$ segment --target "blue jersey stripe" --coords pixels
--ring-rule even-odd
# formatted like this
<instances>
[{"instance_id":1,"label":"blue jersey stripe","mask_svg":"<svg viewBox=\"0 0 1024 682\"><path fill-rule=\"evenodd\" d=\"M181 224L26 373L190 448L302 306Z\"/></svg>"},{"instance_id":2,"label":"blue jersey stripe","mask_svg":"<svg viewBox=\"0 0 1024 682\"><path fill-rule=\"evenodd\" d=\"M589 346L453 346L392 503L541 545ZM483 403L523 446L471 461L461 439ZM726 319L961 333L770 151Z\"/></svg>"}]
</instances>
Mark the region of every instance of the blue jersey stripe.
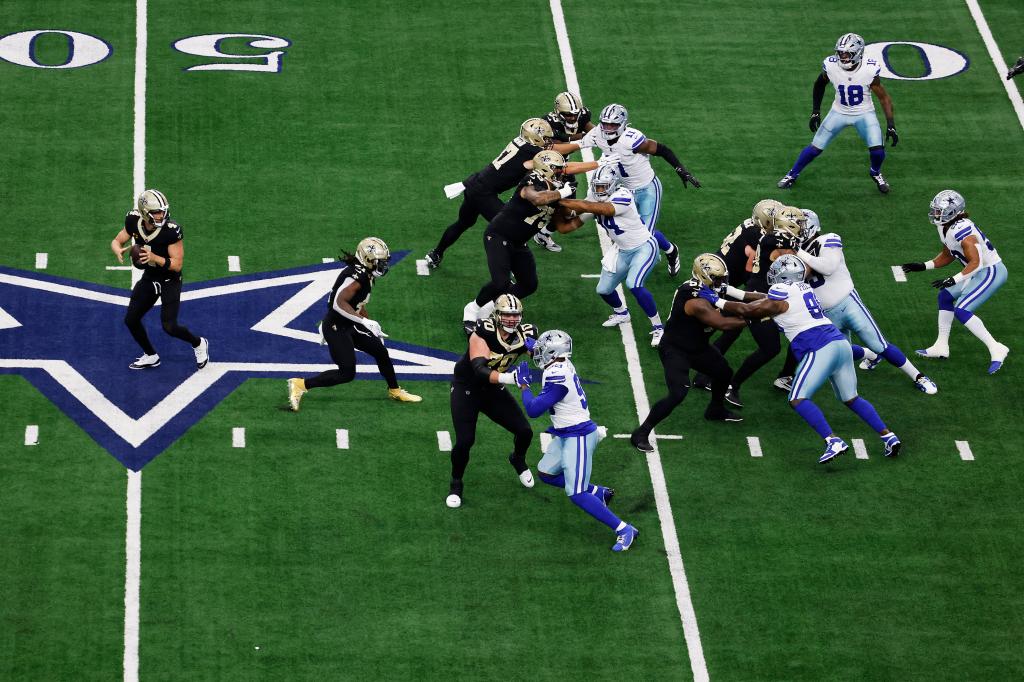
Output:
<instances>
[{"instance_id":1,"label":"blue jersey stripe","mask_svg":"<svg viewBox=\"0 0 1024 682\"><path fill-rule=\"evenodd\" d=\"M784 294L779 294L769 293L768 298L772 300L785 300L789 297Z\"/></svg>"},{"instance_id":2,"label":"blue jersey stripe","mask_svg":"<svg viewBox=\"0 0 1024 682\"><path fill-rule=\"evenodd\" d=\"M970 234L972 228L968 227L955 234L955 238L957 241L961 241L965 238Z\"/></svg>"},{"instance_id":3,"label":"blue jersey stripe","mask_svg":"<svg viewBox=\"0 0 1024 682\"><path fill-rule=\"evenodd\" d=\"M642 135L639 140L638 140L634 143L633 144L631 148L634 150L639 146L645 142L647 138L645 138L647 137Z\"/></svg>"}]
</instances>

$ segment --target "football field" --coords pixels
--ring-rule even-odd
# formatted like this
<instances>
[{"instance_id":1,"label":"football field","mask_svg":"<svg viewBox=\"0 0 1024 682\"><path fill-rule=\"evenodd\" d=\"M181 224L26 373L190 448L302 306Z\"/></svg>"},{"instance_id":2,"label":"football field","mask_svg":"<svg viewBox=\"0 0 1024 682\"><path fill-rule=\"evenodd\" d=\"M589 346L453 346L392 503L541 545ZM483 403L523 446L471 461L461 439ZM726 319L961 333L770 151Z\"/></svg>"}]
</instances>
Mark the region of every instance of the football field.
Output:
<instances>
[{"instance_id":1,"label":"football field","mask_svg":"<svg viewBox=\"0 0 1024 682\"><path fill-rule=\"evenodd\" d=\"M1024 53L1024 7L1019 0L868 0L858 3L644 0L607 6L570 0L360 3L342 0L202 2L195 0L3 0L0 14L0 536L0 679L287 680L447 679L996 680L1024 678L1024 451L1019 317L1024 105L1004 71ZM657 452L642 456L624 438L666 390L659 356L634 298L631 326L602 328L609 307L594 293L603 247L593 224L558 239L561 254L534 248L541 287L525 301L525 322L569 332L593 419L609 432L595 454L592 481L616 489L612 510L641 531L629 553L611 553L614 535L548 485L524 489L507 463L512 437L486 418L479 421L461 509L446 508L453 436L448 387L453 363L466 349L461 310L487 279L482 219L449 250L439 270L418 264L459 210L441 189L490 163L528 117L542 116L565 89L576 90L595 113L612 101L628 107L631 125L672 148L703 185L685 188L663 159L651 160L665 187L659 226L682 251L684 273L767 197L817 211L825 232L839 233L858 290L883 330L940 388L928 397L892 366L857 372L859 389L904 442L899 458L886 459L876 435L824 388L814 397L832 425L857 451L820 466L821 441L773 386L782 355L743 385L742 424L704 421L708 393L695 389L658 429ZM145 319L163 364L143 373L127 369L140 352L123 323L133 272L109 250L137 193L151 186L163 191L185 236L184 291L179 322L210 341L210 364L198 372L189 346L164 334L156 308ZM927 212L933 195L955 188L1010 270L1008 282L976 312L1011 353L1001 371L989 376L987 348L955 321L946 361L917 358L937 332L935 280L958 270L898 274L894 265L933 258L942 248ZM360 353L357 381L307 394L298 413L288 411L285 379L334 367L316 331L342 253L372 234L392 249L392 271L377 282L367 312L382 324L403 387L424 398L418 405L391 402L371 358ZM868 177L868 152L852 129L842 133L788 191L775 187L807 143L812 84L841 33L863 34L894 104L899 145L886 148L887 196ZM681 279L668 277L663 259L647 282L664 318ZM546 416L532 421L531 467L540 459ZM755 345L746 333L726 355L735 370Z\"/></svg>"}]
</instances>

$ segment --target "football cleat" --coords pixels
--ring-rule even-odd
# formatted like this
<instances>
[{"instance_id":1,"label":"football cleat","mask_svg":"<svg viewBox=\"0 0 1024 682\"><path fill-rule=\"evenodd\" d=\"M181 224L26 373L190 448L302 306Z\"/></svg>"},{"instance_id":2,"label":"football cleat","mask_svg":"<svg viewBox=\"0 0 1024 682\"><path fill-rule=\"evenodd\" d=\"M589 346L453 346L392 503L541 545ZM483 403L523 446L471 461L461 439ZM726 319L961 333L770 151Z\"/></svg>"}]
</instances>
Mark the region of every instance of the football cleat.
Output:
<instances>
[{"instance_id":1,"label":"football cleat","mask_svg":"<svg viewBox=\"0 0 1024 682\"><path fill-rule=\"evenodd\" d=\"M662 325L656 325L650 333L652 337L651 342L651 346L657 348L660 344L661 341L664 334L664 329Z\"/></svg>"},{"instance_id":2,"label":"football cleat","mask_svg":"<svg viewBox=\"0 0 1024 682\"><path fill-rule=\"evenodd\" d=\"M598 487L602 494L601 498L606 507L610 506L611 503L616 493L614 489L609 487Z\"/></svg>"},{"instance_id":3,"label":"football cleat","mask_svg":"<svg viewBox=\"0 0 1024 682\"><path fill-rule=\"evenodd\" d=\"M996 353L993 353L990 365L988 369L988 374L994 374L1000 369L1008 354L1010 349L1006 346L1002 344L999 344L999 348Z\"/></svg>"},{"instance_id":4,"label":"football cleat","mask_svg":"<svg viewBox=\"0 0 1024 682\"><path fill-rule=\"evenodd\" d=\"M705 419L709 421L740 422L743 422L743 417L737 413L724 409L720 411L705 411Z\"/></svg>"},{"instance_id":5,"label":"football cleat","mask_svg":"<svg viewBox=\"0 0 1024 682\"><path fill-rule=\"evenodd\" d=\"M435 248L426 253L424 258L426 261L429 268L433 269L437 269L440 265L443 258L443 254L439 253Z\"/></svg>"},{"instance_id":6,"label":"football cleat","mask_svg":"<svg viewBox=\"0 0 1024 682\"><path fill-rule=\"evenodd\" d=\"M639 428L630 435L630 442L635 448L641 452L648 453L653 452L654 448L649 441L649 433L642 432Z\"/></svg>"},{"instance_id":7,"label":"football cleat","mask_svg":"<svg viewBox=\"0 0 1024 682\"><path fill-rule=\"evenodd\" d=\"M781 189L787 189L792 188L798 178L789 174L785 174L777 183L777 187Z\"/></svg>"},{"instance_id":8,"label":"football cleat","mask_svg":"<svg viewBox=\"0 0 1024 682\"><path fill-rule=\"evenodd\" d=\"M388 388L388 397L394 401L416 403L423 401L420 396L409 393L404 389L400 387L394 389Z\"/></svg>"},{"instance_id":9,"label":"football cleat","mask_svg":"<svg viewBox=\"0 0 1024 682\"><path fill-rule=\"evenodd\" d=\"M622 313L614 313L609 316L602 324L603 327L612 327L628 323L630 320L630 315L628 310Z\"/></svg>"},{"instance_id":10,"label":"football cleat","mask_svg":"<svg viewBox=\"0 0 1024 682\"><path fill-rule=\"evenodd\" d=\"M792 390L793 384L793 376L783 376L775 379L773 383L773 386L779 389L788 393Z\"/></svg>"},{"instance_id":11,"label":"football cleat","mask_svg":"<svg viewBox=\"0 0 1024 682\"><path fill-rule=\"evenodd\" d=\"M562 251L562 247L553 240L551 236L540 232L539 232L532 237L534 242L543 247L550 252L557 253Z\"/></svg>"},{"instance_id":12,"label":"football cleat","mask_svg":"<svg viewBox=\"0 0 1024 682\"><path fill-rule=\"evenodd\" d=\"M866 355L859 364L860 369L867 371L874 370L882 361L881 356L876 356L873 360Z\"/></svg>"},{"instance_id":13,"label":"football cleat","mask_svg":"<svg viewBox=\"0 0 1024 682\"><path fill-rule=\"evenodd\" d=\"M938 391L937 386L930 378L920 373L916 379L915 378L914 384L917 389L928 395L935 395Z\"/></svg>"},{"instance_id":14,"label":"football cleat","mask_svg":"<svg viewBox=\"0 0 1024 682\"><path fill-rule=\"evenodd\" d=\"M922 357L937 359L948 359L949 355L949 351L948 346L939 347L934 345L925 349L919 349L915 350L916 354Z\"/></svg>"},{"instance_id":15,"label":"football cleat","mask_svg":"<svg viewBox=\"0 0 1024 682\"><path fill-rule=\"evenodd\" d=\"M304 378L292 378L287 380L289 406L292 412L299 412L301 399L304 393L308 390L305 386Z\"/></svg>"},{"instance_id":16,"label":"football cleat","mask_svg":"<svg viewBox=\"0 0 1024 682\"><path fill-rule=\"evenodd\" d=\"M676 244L673 243L668 251L665 252L667 264L668 273L670 277L676 277L680 271L680 259L679 250Z\"/></svg>"},{"instance_id":17,"label":"football cleat","mask_svg":"<svg viewBox=\"0 0 1024 682\"><path fill-rule=\"evenodd\" d=\"M826 439L826 447L825 451L819 458L818 463L825 463L839 456L848 449L848 445L839 437L831 436Z\"/></svg>"},{"instance_id":18,"label":"football cleat","mask_svg":"<svg viewBox=\"0 0 1024 682\"><path fill-rule=\"evenodd\" d=\"M725 394L725 401L734 406L742 409L743 405L739 393L737 389L730 385Z\"/></svg>"},{"instance_id":19,"label":"football cleat","mask_svg":"<svg viewBox=\"0 0 1024 682\"><path fill-rule=\"evenodd\" d=\"M611 549L616 552L623 552L629 550L639 534L637 529L628 523L617 535L617 540Z\"/></svg>"},{"instance_id":20,"label":"football cleat","mask_svg":"<svg viewBox=\"0 0 1024 682\"><path fill-rule=\"evenodd\" d=\"M449 494L446 499L446 506L453 509L461 506L463 490L463 481L460 479L452 479L450 486Z\"/></svg>"},{"instance_id":21,"label":"football cleat","mask_svg":"<svg viewBox=\"0 0 1024 682\"><path fill-rule=\"evenodd\" d=\"M527 488L533 488L535 483L534 476L526 463L525 458L517 459L514 452L507 457L509 462L515 470L522 485Z\"/></svg>"},{"instance_id":22,"label":"football cleat","mask_svg":"<svg viewBox=\"0 0 1024 682\"><path fill-rule=\"evenodd\" d=\"M878 189L882 194L886 194L890 192L890 188L889 184L885 180L884 176L880 174L870 176L875 183Z\"/></svg>"},{"instance_id":23,"label":"football cleat","mask_svg":"<svg viewBox=\"0 0 1024 682\"><path fill-rule=\"evenodd\" d=\"M471 336L475 332L477 325L477 321L473 320L463 320L463 331L467 337Z\"/></svg>"},{"instance_id":24,"label":"football cleat","mask_svg":"<svg viewBox=\"0 0 1024 682\"><path fill-rule=\"evenodd\" d=\"M885 457L894 457L899 454L901 447L901 442L895 433L890 432L889 434L882 436L884 447L884 453Z\"/></svg>"},{"instance_id":25,"label":"football cleat","mask_svg":"<svg viewBox=\"0 0 1024 682\"><path fill-rule=\"evenodd\" d=\"M708 391L712 391L711 380L707 375L697 372L694 377L691 385L695 388L702 389Z\"/></svg>"},{"instance_id":26,"label":"football cleat","mask_svg":"<svg viewBox=\"0 0 1024 682\"><path fill-rule=\"evenodd\" d=\"M193 349L195 356L198 370L204 368L207 364L209 360L209 341L205 338L201 338L198 346Z\"/></svg>"},{"instance_id":27,"label":"football cleat","mask_svg":"<svg viewBox=\"0 0 1024 682\"><path fill-rule=\"evenodd\" d=\"M129 365L130 369L136 370L149 369L157 367L160 365L160 359L158 354L144 354Z\"/></svg>"}]
</instances>

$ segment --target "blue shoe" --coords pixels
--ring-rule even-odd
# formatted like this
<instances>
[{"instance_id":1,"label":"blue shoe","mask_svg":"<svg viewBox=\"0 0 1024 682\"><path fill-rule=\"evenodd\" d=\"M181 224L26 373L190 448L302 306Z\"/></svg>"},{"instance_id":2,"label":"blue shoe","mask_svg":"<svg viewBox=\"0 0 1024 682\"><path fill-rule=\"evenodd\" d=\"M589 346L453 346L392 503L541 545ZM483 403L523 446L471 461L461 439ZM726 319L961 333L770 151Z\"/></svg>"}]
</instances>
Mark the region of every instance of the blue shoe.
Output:
<instances>
[{"instance_id":1,"label":"blue shoe","mask_svg":"<svg viewBox=\"0 0 1024 682\"><path fill-rule=\"evenodd\" d=\"M841 438L832 436L826 439L826 447L825 451L818 460L818 463L825 463L837 457L848 449L848 445Z\"/></svg>"},{"instance_id":2,"label":"blue shoe","mask_svg":"<svg viewBox=\"0 0 1024 682\"><path fill-rule=\"evenodd\" d=\"M1000 350L994 354L988 370L988 374L993 374L999 371L1009 352L1009 348L1004 345L1000 344Z\"/></svg>"},{"instance_id":3,"label":"blue shoe","mask_svg":"<svg viewBox=\"0 0 1024 682\"><path fill-rule=\"evenodd\" d=\"M901 442L895 433L890 433L882 437L884 446L884 453L885 457L894 457L898 455L901 448Z\"/></svg>"},{"instance_id":4,"label":"blue shoe","mask_svg":"<svg viewBox=\"0 0 1024 682\"><path fill-rule=\"evenodd\" d=\"M628 550L632 545L636 539L639 533L637 529L631 525L627 524L625 528L618 533L616 543L611 549L616 552L623 552Z\"/></svg>"}]
</instances>

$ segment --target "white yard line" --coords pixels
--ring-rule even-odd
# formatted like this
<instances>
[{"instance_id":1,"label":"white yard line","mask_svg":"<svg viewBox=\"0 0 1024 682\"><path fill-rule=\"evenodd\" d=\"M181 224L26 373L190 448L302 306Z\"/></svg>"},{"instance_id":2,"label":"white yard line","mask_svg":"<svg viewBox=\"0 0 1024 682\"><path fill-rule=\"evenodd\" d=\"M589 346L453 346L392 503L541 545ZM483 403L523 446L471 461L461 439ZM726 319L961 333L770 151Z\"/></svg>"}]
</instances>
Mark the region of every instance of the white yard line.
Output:
<instances>
[{"instance_id":1,"label":"white yard line","mask_svg":"<svg viewBox=\"0 0 1024 682\"><path fill-rule=\"evenodd\" d=\"M246 431L245 427L232 427L232 448L246 448Z\"/></svg>"},{"instance_id":2,"label":"white yard line","mask_svg":"<svg viewBox=\"0 0 1024 682\"><path fill-rule=\"evenodd\" d=\"M967 441L955 441L959 456L964 461L974 461L974 456Z\"/></svg>"},{"instance_id":3,"label":"white yard line","mask_svg":"<svg viewBox=\"0 0 1024 682\"><path fill-rule=\"evenodd\" d=\"M670 572L683 628L694 680L700 682L709 679L697 622L683 563L674 519L655 438L651 440L656 449L646 457L650 474ZM619 325L627 360L628 370L638 418L646 416L649 411L649 406L632 323ZM564 15L561 0L549 0L558 45L568 90L582 96L575 68ZM611 245L603 231L599 230L602 252ZM585 161L593 160L593 155L588 148L581 153ZM620 285L619 295L624 296Z\"/></svg>"},{"instance_id":4,"label":"white yard line","mask_svg":"<svg viewBox=\"0 0 1024 682\"><path fill-rule=\"evenodd\" d=\"M24 445L29 446L33 446L38 444L39 436L39 429L38 425L27 425L25 429L24 441Z\"/></svg>"},{"instance_id":5,"label":"white yard line","mask_svg":"<svg viewBox=\"0 0 1024 682\"><path fill-rule=\"evenodd\" d=\"M1015 82L1005 80L1005 75L1009 68L1004 60L980 7L977 0L965 0L968 8L975 23L997 72L997 77L1004 87L1021 125L1024 129L1024 103Z\"/></svg>"},{"instance_id":6,"label":"white yard line","mask_svg":"<svg viewBox=\"0 0 1024 682\"><path fill-rule=\"evenodd\" d=\"M417 275L422 276L429 276L430 272L428 264L425 259L419 259L415 261L416 266Z\"/></svg>"},{"instance_id":7,"label":"white yard line","mask_svg":"<svg viewBox=\"0 0 1024 682\"><path fill-rule=\"evenodd\" d=\"M749 436L746 438L751 457L760 458L764 456L761 448L760 442L758 437L753 437Z\"/></svg>"},{"instance_id":8,"label":"white yard line","mask_svg":"<svg viewBox=\"0 0 1024 682\"><path fill-rule=\"evenodd\" d=\"M240 261L239 256L229 255L228 257L227 255L228 269L229 272L241 272Z\"/></svg>"},{"instance_id":9,"label":"white yard line","mask_svg":"<svg viewBox=\"0 0 1024 682\"><path fill-rule=\"evenodd\" d=\"M347 429L336 429L336 443L337 449L349 449L349 433Z\"/></svg>"},{"instance_id":10,"label":"white yard line","mask_svg":"<svg viewBox=\"0 0 1024 682\"><path fill-rule=\"evenodd\" d=\"M48 265L48 254L40 252L35 254L35 269L46 269Z\"/></svg>"},{"instance_id":11,"label":"white yard line","mask_svg":"<svg viewBox=\"0 0 1024 682\"><path fill-rule=\"evenodd\" d=\"M444 452L451 452L452 448L452 442L450 433L447 431L436 431L438 447L439 451Z\"/></svg>"},{"instance_id":12,"label":"white yard line","mask_svg":"<svg viewBox=\"0 0 1024 682\"><path fill-rule=\"evenodd\" d=\"M861 459L865 460L869 459L865 443L863 439L852 439L852 445L855 453L856 459Z\"/></svg>"},{"instance_id":13,"label":"white yard line","mask_svg":"<svg viewBox=\"0 0 1024 682\"><path fill-rule=\"evenodd\" d=\"M902 269L902 267L895 265L890 267L894 278L896 282L906 282L907 280L906 275Z\"/></svg>"}]
</instances>

